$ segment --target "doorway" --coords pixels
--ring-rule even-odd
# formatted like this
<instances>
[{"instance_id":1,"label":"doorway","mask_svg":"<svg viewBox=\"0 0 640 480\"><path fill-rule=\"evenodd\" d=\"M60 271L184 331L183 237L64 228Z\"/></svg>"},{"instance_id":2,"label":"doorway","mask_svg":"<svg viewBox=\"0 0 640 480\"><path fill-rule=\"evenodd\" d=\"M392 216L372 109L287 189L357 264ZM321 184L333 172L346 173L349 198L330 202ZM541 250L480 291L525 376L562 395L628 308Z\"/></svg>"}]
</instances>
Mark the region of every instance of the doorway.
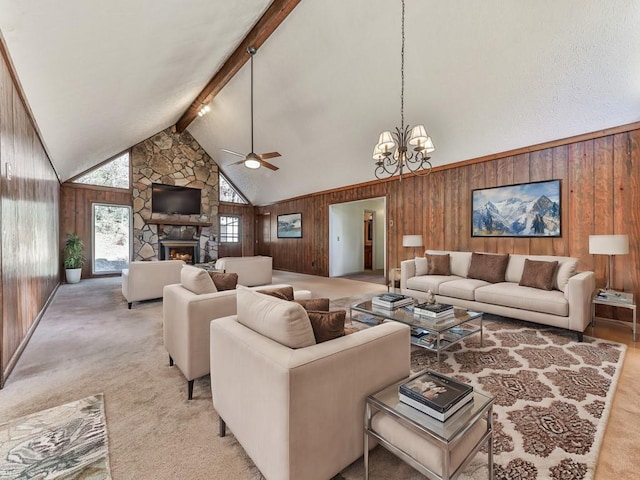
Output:
<instances>
[{"instance_id":1,"label":"doorway","mask_svg":"<svg viewBox=\"0 0 640 480\"><path fill-rule=\"evenodd\" d=\"M329 205L329 277L344 277L384 284L386 275L386 196L370 199ZM369 247L371 251L370 268L364 268L369 265L367 257ZM380 273L375 279L373 273Z\"/></svg>"},{"instance_id":2,"label":"doorway","mask_svg":"<svg viewBox=\"0 0 640 480\"><path fill-rule=\"evenodd\" d=\"M117 273L128 267L132 251L132 236L131 207L123 205L92 203L92 274L96 275Z\"/></svg>"}]
</instances>

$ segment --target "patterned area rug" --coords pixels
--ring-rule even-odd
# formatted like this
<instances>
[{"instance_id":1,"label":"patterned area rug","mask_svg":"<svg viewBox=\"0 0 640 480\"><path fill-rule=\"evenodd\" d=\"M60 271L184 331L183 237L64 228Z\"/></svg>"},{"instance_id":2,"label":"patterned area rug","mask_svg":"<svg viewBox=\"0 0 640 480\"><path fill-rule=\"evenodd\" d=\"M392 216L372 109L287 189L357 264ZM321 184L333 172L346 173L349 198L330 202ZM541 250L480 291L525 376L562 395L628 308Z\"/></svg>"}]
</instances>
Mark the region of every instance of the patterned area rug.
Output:
<instances>
[{"instance_id":1,"label":"patterned area rug","mask_svg":"<svg viewBox=\"0 0 640 480\"><path fill-rule=\"evenodd\" d=\"M496 479L510 479L528 480L541 479L584 480L593 478L597 459L626 349L625 345L584 336L584 342L578 342L575 334L559 329L504 318L486 314L484 324L484 342L481 348L478 335L473 335L441 354L441 363L437 364L435 354L418 347L412 347L411 365L413 372L429 368L471 384L478 390L494 397L494 459ZM372 457L372 478L424 478L411 469L379 452L382 448L376 447L376 458ZM485 451L476 458L460 478L467 479L487 478ZM336 478L355 479L362 470L356 462ZM331 305L339 307L345 302L340 299ZM376 473L376 460L381 462Z\"/></svg>"},{"instance_id":2,"label":"patterned area rug","mask_svg":"<svg viewBox=\"0 0 640 480\"><path fill-rule=\"evenodd\" d=\"M111 478L109 469L107 435L102 394L89 397L29 415L0 425L0 478L4 480L15 479L62 479L67 480L78 479L101 480Z\"/></svg>"}]
</instances>

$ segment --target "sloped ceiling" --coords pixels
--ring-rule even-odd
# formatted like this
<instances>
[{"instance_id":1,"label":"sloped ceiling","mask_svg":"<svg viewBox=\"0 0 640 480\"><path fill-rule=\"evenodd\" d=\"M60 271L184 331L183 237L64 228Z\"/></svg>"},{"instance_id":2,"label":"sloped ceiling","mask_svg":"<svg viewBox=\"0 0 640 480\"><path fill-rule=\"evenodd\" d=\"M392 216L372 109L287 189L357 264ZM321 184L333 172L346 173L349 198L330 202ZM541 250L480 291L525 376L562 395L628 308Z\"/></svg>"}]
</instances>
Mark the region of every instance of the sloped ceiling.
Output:
<instances>
[{"instance_id":1,"label":"sloped ceiling","mask_svg":"<svg viewBox=\"0 0 640 480\"><path fill-rule=\"evenodd\" d=\"M640 4L635 0L522 0L506 2L502 0L406 0L405 124L424 123L437 146L431 163L441 165L638 121L640 117ZM174 123L267 7L267 0L158 2L118 1L99 4L79 1L45 2L11 0L2 2L0 27L53 162L64 180ZM281 168L276 172L230 164L239 158L221 152L222 147L247 154L250 149L249 64L214 98L209 114L194 121L188 129L253 204L264 204L316 191L373 180L371 153L380 131L400 126L400 0L303 0L260 49L255 58L255 152L279 151L283 156L271 161Z\"/></svg>"}]
</instances>

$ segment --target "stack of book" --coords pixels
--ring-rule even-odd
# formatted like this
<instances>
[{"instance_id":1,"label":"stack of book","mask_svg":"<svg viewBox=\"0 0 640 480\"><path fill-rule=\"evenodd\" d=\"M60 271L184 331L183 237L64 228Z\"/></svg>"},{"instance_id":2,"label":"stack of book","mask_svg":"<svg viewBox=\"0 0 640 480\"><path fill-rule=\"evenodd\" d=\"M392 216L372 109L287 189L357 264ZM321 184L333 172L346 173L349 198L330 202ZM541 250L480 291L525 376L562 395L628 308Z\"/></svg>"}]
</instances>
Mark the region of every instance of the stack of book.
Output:
<instances>
[{"instance_id":1,"label":"stack of book","mask_svg":"<svg viewBox=\"0 0 640 480\"><path fill-rule=\"evenodd\" d=\"M454 309L452 305L442 304L439 303L431 304L425 302L415 305L414 310L414 314L431 320L437 323L445 321L455 316L454 313Z\"/></svg>"},{"instance_id":2,"label":"stack of book","mask_svg":"<svg viewBox=\"0 0 640 480\"><path fill-rule=\"evenodd\" d=\"M445 421L473 400L473 387L432 371L427 372L399 386L399 400L404 403L440 421Z\"/></svg>"},{"instance_id":3,"label":"stack of book","mask_svg":"<svg viewBox=\"0 0 640 480\"><path fill-rule=\"evenodd\" d=\"M388 309L394 309L413 304L414 302L413 298L405 295L396 294L392 293L388 293L380 296L377 296L372 299L372 306L377 307Z\"/></svg>"}]
</instances>

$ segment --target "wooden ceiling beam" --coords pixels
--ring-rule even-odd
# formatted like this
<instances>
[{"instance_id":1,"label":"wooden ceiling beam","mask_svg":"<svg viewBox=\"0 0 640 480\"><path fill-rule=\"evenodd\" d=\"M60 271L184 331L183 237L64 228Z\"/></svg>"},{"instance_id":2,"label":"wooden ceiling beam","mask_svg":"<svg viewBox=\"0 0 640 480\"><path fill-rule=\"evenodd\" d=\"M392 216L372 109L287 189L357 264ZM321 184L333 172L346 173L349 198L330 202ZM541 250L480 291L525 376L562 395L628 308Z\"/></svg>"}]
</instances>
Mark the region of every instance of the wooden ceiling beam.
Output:
<instances>
[{"instance_id":1,"label":"wooden ceiling beam","mask_svg":"<svg viewBox=\"0 0 640 480\"><path fill-rule=\"evenodd\" d=\"M273 2L231 55L195 99L176 124L178 134L185 130L196 117L202 105L210 103L213 99L250 58L246 47L253 46L258 50L270 36L302 0L274 0Z\"/></svg>"}]
</instances>

